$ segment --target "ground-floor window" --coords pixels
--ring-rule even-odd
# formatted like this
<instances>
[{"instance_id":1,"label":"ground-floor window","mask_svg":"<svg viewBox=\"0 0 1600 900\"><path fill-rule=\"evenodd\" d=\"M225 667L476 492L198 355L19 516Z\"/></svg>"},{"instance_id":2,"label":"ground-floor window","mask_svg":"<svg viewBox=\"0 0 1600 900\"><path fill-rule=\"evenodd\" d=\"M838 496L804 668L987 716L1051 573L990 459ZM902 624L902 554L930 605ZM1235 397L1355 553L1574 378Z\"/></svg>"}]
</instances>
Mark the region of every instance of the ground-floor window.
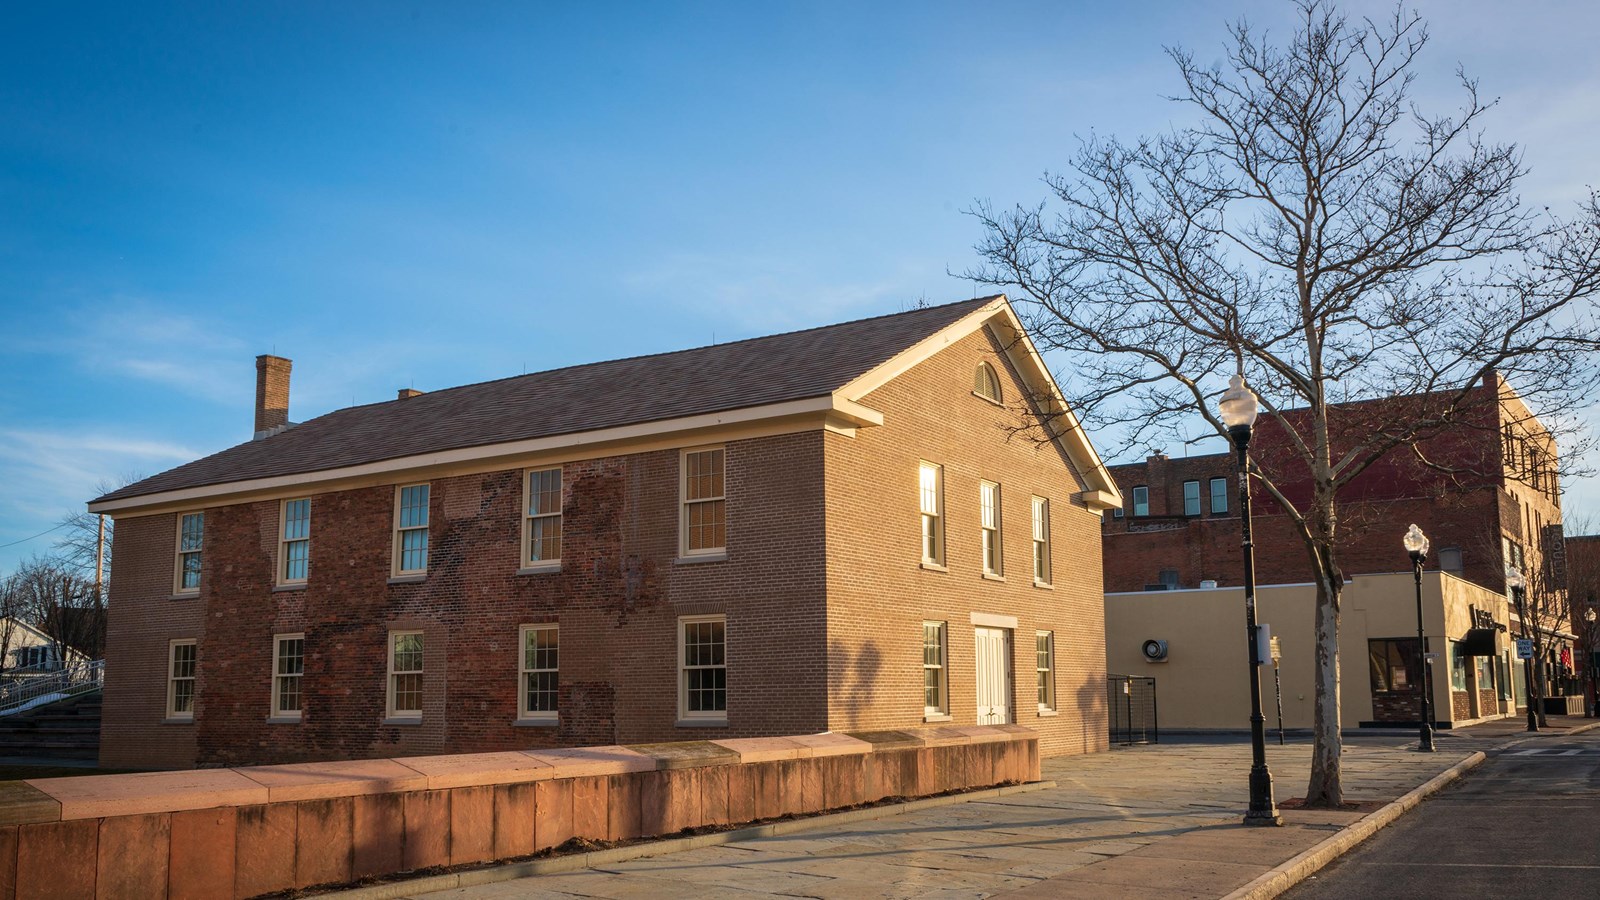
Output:
<instances>
[{"instance_id":1,"label":"ground-floor window","mask_svg":"<svg viewBox=\"0 0 1600 900\"><path fill-rule=\"evenodd\" d=\"M1036 664L1038 679L1038 704L1040 711L1050 711L1056 708L1054 669L1053 633L1046 631L1036 632Z\"/></svg>"},{"instance_id":2,"label":"ground-floor window","mask_svg":"<svg viewBox=\"0 0 1600 900\"><path fill-rule=\"evenodd\" d=\"M1468 658L1464 653L1464 645L1457 641L1450 641L1450 670L1451 686L1453 691L1468 691L1467 678L1467 673L1469 666Z\"/></svg>"},{"instance_id":3,"label":"ground-floor window","mask_svg":"<svg viewBox=\"0 0 1600 900\"><path fill-rule=\"evenodd\" d=\"M302 710L301 680L304 666L304 634L299 634L276 635L274 642L274 672L271 714L274 718L300 718Z\"/></svg>"},{"instance_id":4,"label":"ground-floor window","mask_svg":"<svg viewBox=\"0 0 1600 900\"><path fill-rule=\"evenodd\" d=\"M529 625L522 628L521 676L519 718L528 719L555 720L558 715L559 673L558 659L559 631L556 625Z\"/></svg>"},{"instance_id":5,"label":"ground-floor window","mask_svg":"<svg viewBox=\"0 0 1600 900\"><path fill-rule=\"evenodd\" d=\"M172 640L169 645L169 672L166 716L170 719L193 719L197 665L197 642L193 639Z\"/></svg>"},{"instance_id":6,"label":"ground-floor window","mask_svg":"<svg viewBox=\"0 0 1600 900\"><path fill-rule=\"evenodd\" d=\"M1374 693L1415 690L1419 680L1418 641L1414 638L1369 640L1369 667L1371 678L1371 686Z\"/></svg>"},{"instance_id":7,"label":"ground-floor window","mask_svg":"<svg viewBox=\"0 0 1600 900\"><path fill-rule=\"evenodd\" d=\"M688 616L679 620L680 692L680 716L685 719L726 720L727 714L726 616Z\"/></svg>"},{"instance_id":8,"label":"ground-floor window","mask_svg":"<svg viewBox=\"0 0 1600 900\"><path fill-rule=\"evenodd\" d=\"M389 634L388 718L394 719L420 720L422 716L422 695L424 671L423 660L423 634L419 631L396 631Z\"/></svg>"},{"instance_id":9,"label":"ground-floor window","mask_svg":"<svg viewBox=\"0 0 1600 900\"><path fill-rule=\"evenodd\" d=\"M942 622L923 622L923 656L925 717L946 715L948 710L947 704L946 661L946 625Z\"/></svg>"}]
</instances>

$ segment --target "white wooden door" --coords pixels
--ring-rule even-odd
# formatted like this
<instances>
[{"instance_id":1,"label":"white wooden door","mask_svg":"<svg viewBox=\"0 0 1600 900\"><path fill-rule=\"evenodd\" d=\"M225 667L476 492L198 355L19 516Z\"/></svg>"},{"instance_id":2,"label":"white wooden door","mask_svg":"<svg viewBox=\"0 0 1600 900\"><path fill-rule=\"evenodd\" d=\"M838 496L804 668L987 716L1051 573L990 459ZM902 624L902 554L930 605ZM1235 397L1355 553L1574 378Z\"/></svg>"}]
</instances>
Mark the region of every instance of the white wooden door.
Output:
<instances>
[{"instance_id":1,"label":"white wooden door","mask_svg":"<svg viewBox=\"0 0 1600 900\"><path fill-rule=\"evenodd\" d=\"M1006 629L976 627L976 674L977 724L984 725L1010 724L1012 720L1011 710L1012 678L1010 631Z\"/></svg>"}]
</instances>

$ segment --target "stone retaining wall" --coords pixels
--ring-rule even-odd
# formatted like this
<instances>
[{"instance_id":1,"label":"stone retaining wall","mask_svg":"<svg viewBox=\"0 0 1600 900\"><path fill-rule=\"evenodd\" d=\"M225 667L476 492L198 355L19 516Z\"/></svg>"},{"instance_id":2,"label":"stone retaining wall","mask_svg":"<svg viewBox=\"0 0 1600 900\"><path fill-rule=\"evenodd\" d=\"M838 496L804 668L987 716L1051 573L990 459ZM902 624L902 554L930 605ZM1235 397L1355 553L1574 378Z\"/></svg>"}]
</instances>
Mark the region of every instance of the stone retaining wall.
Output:
<instances>
[{"instance_id":1,"label":"stone retaining wall","mask_svg":"<svg viewBox=\"0 0 1600 900\"><path fill-rule=\"evenodd\" d=\"M687 828L733 824L848 807L892 797L911 797L1039 779L1038 735L1021 726L973 726L878 732L490 753L36 780L0 784L0 900L48 898L241 898L392 873L528 856L576 838L614 842L672 834Z\"/></svg>"}]
</instances>

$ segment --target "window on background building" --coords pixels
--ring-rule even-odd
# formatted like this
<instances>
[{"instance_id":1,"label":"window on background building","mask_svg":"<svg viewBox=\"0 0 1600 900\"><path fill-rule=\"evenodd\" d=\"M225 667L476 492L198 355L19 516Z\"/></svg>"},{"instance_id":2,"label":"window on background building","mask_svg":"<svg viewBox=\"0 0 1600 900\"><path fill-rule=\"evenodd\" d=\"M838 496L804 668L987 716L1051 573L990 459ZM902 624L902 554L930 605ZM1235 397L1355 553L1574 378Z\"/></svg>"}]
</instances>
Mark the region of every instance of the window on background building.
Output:
<instances>
[{"instance_id":1,"label":"window on background building","mask_svg":"<svg viewBox=\"0 0 1600 900\"><path fill-rule=\"evenodd\" d=\"M993 367L986 362L981 362L975 372L975 383L974 392L979 396L994 402L998 403L1002 400L999 380Z\"/></svg>"},{"instance_id":2,"label":"window on background building","mask_svg":"<svg viewBox=\"0 0 1600 900\"><path fill-rule=\"evenodd\" d=\"M1119 519L1125 517L1125 511L1123 507L1120 506L1113 509L1113 518Z\"/></svg>"},{"instance_id":3,"label":"window on background building","mask_svg":"<svg viewBox=\"0 0 1600 900\"><path fill-rule=\"evenodd\" d=\"M726 618L719 616L686 617L679 620L680 638L680 715L686 719L727 719Z\"/></svg>"},{"instance_id":4,"label":"window on background building","mask_svg":"<svg viewBox=\"0 0 1600 900\"><path fill-rule=\"evenodd\" d=\"M682 458L683 484L682 552L687 556L719 553L725 551L725 456L723 447L684 451Z\"/></svg>"},{"instance_id":5,"label":"window on background building","mask_svg":"<svg viewBox=\"0 0 1600 900\"><path fill-rule=\"evenodd\" d=\"M1050 711L1056 708L1054 672L1053 632L1036 632L1036 667L1038 679L1038 706L1040 711Z\"/></svg>"},{"instance_id":6,"label":"window on background building","mask_svg":"<svg viewBox=\"0 0 1600 900\"><path fill-rule=\"evenodd\" d=\"M1439 566L1442 570L1455 573L1459 573L1464 570L1462 549L1454 547L1440 548L1438 555Z\"/></svg>"},{"instance_id":7,"label":"window on background building","mask_svg":"<svg viewBox=\"0 0 1600 900\"><path fill-rule=\"evenodd\" d=\"M1463 652L1464 646L1461 642L1450 641L1450 677L1452 690L1465 692L1468 688L1467 681L1467 672L1470 664L1469 659Z\"/></svg>"},{"instance_id":8,"label":"window on background building","mask_svg":"<svg viewBox=\"0 0 1600 900\"><path fill-rule=\"evenodd\" d=\"M1418 643L1415 638L1369 640L1369 669L1371 677L1372 692L1401 692L1413 690L1417 682L1416 675Z\"/></svg>"},{"instance_id":9,"label":"window on background building","mask_svg":"<svg viewBox=\"0 0 1600 900\"><path fill-rule=\"evenodd\" d=\"M526 511L524 527L524 566L559 566L562 553L563 510L562 506L563 470L559 467L528 471L526 478Z\"/></svg>"},{"instance_id":10,"label":"window on background building","mask_svg":"<svg viewBox=\"0 0 1600 900\"><path fill-rule=\"evenodd\" d=\"M944 544L942 467L924 462L919 465L919 500L921 517L922 551L923 563L942 565L944 557Z\"/></svg>"},{"instance_id":11,"label":"window on background building","mask_svg":"<svg viewBox=\"0 0 1600 900\"><path fill-rule=\"evenodd\" d=\"M986 482L980 482L980 518L982 565L984 573L998 576L1002 574L1001 520L1001 487L997 484Z\"/></svg>"},{"instance_id":12,"label":"window on background building","mask_svg":"<svg viewBox=\"0 0 1600 900\"><path fill-rule=\"evenodd\" d=\"M1181 586L1180 574L1178 570L1174 569L1164 569L1159 572L1158 580L1165 590L1178 590Z\"/></svg>"},{"instance_id":13,"label":"window on background building","mask_svg":"<svg viewBox=\"0 0 1600 900\"><path fill-rule=\"evenodd\" d=\"M529 625L521 628L521 673L519 719L541 719L554 721L558 715L559 677L559 631L556 625Z\"/></svg>"},{"instance_id":14,"label":"window on background building","mask_svg":"<svg viewBox=\"0 0 1600 900\"><path fill-rule=\"evenodd\" d=\"M179 524L177 554L176 593L197 592L200 586L204 525L204 512L181 514Z\"/></svg>"},{"instance_id":15,"label":"window on background building","mask_svg":"<svg viewBox=\"0 0 1600 900\"><path fill-rule=\"evenodd\" d=\"M1148 486L1135 486L1132 491L1133 503L1132 515L1136 516L1149 516Z\"/></svg>"},{"instance_id":16,"label":"window on background building","mask_svg":"<svg viewBox=\"0 0 1600 900\"><path fill-rule=\"evenodd\" d=\"M1196 480L1183 482L1183 492L1184 516L1199 516L1201 512L1200 482Z\"/></svg>"},{"instance_id":17,"label":"window on background building","mask_svg":"<svg viewBox=\"0 0 1600 900\"><path fill-rule=\"evenodd\" d=\"M945 622L923 622L923 653L925 718L947 715L947 697L945 663Z\"/></svg>"},{"instance_id":18,"label":"window on background building","mask_svg":"<svg viewBox=\"0 0 1600 900\"><path fill-rule=\"evenodd\" d=\"M169 672L166 715L170 719L194 719L195 688L197 664L197 643L194 639L173 640L169 645Z\"/></svg>"},{"instance_id":19,"label":"window on background building","mask_svg":"<svg viewBox=\"0 0 1600 900\"><path fill-rule=\"evenodd\" d=\"M1226 478L1213 478L1209 480L1210 503L1210 511L1214 514L1226 514L1229 508L1228 483Z\"/></svg>"},{"instance_id":20,"label":"window on background building","mask_svg":"<svg viewBox=\"0 0 1600 900\"><path fill-rule=\"evenodd\" d=\"M426 484L397 487L394 550L396 574L418 574L426 571L428 558L429 536L429 508L430 486Z\"/></svg>"},{"instance_id":21,"label":"window on background building","mask_svg":"<svg viewBox=\"0 0 1600 900\"><path fill-rule=\"evenodd\" d=\"M304 634L299 634L277 635L274 640L273 689L271 715L276 718L300 718L303 710L301 687L301 681L304 669Z\"/></svg>"},{"instance_id":22,"label":"window on background building","mask_svg":"<svg viewBox=\"0 0 1600 900\"><path fill-rule=\"evenodd\" d=\"M310 498L284 500L281 507L281 531L279 551L279 581L284 584L303 583L307 581L309 561Z\"/></svg>"},{"instance_id":23,"label":"window on background building","mask_svg":"<svg viewBox=\"0 0 1600 900\"><path fill-rule=\"evenodd\" d=\"M1496 691L1495 658L1491 656L1478 656L1474 658L1476 680L1475 689L1479 691Z\"/></svg>"},{"instance_id":24,"label":"window on background building","mask_svg":"<svg viewBox=\"0 0 1600 900\"><path fill-rule=\"evenodd\" d=\"M1032 497L1032 524L1033 576L1035 581L1041 583L1049 583L1051 579L1050 522L1048 498Z\"/></svg>"},{"instance_id":25,"label":"window on background building","mask_svg":"<svg viewBox=\"0 0 1600 900\"><path fill-rule=\"evenodd\" d=\"M420 720L422 716L422 700L424 672L423 647L424 641L422 632L418 631L390 632L389 639L389 653L388 718L394 719Z\"/></svg>"}]
</instances>

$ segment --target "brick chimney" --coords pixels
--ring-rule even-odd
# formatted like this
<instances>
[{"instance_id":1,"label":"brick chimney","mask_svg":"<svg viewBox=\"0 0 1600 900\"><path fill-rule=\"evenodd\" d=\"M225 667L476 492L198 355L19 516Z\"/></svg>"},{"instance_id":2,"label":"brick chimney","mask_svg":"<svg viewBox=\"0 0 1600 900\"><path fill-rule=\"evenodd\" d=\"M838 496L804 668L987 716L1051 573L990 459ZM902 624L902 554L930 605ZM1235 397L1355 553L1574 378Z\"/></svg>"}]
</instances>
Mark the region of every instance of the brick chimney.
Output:
<instances>
[{"instance_id":1,"label":"brick chimney","mask_svg":"<svg viewBox=\"0 0 1600 900\"><path fill-rule=\"evenodd\" d=\"M258 437L265 432L288 424L288 409L292 360L273 355L261 355L256 358L257 376L254 431Z\"/></svg>"},{"instance_id":2,"label":"brick chimney","mask_svg":"<svg viewBox=\"0 0 1600 900\"><path fill-rule=\"evenodd\" d=\"M397 395L397 399L407 399L413 397L419 396L425 392L412 388L403 388L398 390Z\"/></svg>"}]
</instances>

